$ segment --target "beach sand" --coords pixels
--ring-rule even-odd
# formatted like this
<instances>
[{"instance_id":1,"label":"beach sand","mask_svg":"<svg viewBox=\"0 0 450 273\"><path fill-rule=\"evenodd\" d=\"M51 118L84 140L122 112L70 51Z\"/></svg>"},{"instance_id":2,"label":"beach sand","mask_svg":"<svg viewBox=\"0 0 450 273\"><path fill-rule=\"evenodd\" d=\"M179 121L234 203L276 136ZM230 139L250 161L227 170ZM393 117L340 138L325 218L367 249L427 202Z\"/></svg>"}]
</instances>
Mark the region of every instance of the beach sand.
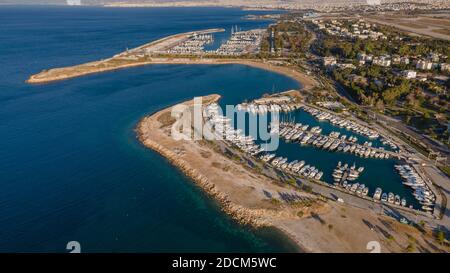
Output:
<instances>
[{"instance_id":1,"label":"beach sand","mask_svg":"<svg viewBox=\"0 0 450 273\"><path fill-rule=\"evenodd\" d=\"M211 65L236 64L240 64L267 70L272 72L279 73L292 78L296 80L303 85L303 90L310 90L318 83L312 78L290 67L274 65L259 59L212 59L204 58L200 59L178 58L152 58L151 60L143 61L136 61L130 62L111 59L100 61L92 62L75 66L46 70L32 76L26 81L29 83L46 83L74 78L91 74L117 70L126 68L156 64L162 64Z\"/></svg>"}]
</instances>

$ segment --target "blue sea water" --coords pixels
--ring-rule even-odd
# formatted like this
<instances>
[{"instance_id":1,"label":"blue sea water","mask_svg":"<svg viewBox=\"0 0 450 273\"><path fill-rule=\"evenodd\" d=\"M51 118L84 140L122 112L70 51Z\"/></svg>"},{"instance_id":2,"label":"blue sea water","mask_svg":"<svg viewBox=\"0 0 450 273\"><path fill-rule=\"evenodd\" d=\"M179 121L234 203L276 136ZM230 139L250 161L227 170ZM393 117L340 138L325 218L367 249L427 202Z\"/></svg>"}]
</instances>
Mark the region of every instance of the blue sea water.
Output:
<instances>
[{"instance_id":1,"label":"blue sea water","mask_svg":"<svg viewBox=\"0 0 450 273\"><path fill-rule=\"evenodd\" d=\"M64 252L67 241L80 241L83 251L134 252L212 251L217 252L284 252L297 250L289 240L272 230L252 230L235 223L222 213L214 203L163 158L139 144L134 131L136 124L143 116L175 103L200 95L218 93L223 95L222 104L234 104L257 97L272 90L283 90L301 87L293 79L274 73L241 65L154 65L98 74L42 85L29 85L23 82L31 75L47 68L72 65L108 57L122 51L171 34L207 28L224 28L228 31L219 35L216 41L224 40L234 25L244 29L265 27L270 21L245 20L243 16L262 12L222 8L142 8L118 9L114 8L37 6L33 7L3 6L0 10L0 191L0 252ZM327 179L338 160L365 166L367 171L361 176L371 185L379 184L406 197L407 191L393 172L393 161L362 160L349 155L321 152L294 144L281 143L278 153L291 159L303 159L325 171ZM313 123L314 119L305 113L298 113L297 121ZM321 123L325 133L337 128Z\"/></svg>"},{"instance_id":2,"label":"blue sea water","mask_svg":"<svg viewBox=\"0 0 450 273\"><path fill-rule=\"evenodd\" d=\"M0 252L64 252L68 241L79 241L84 252L168 252L177 251L260 252L297 251L295 247L281 235L270 230L254 231L236 224L221 212L217 206L185 177L158 155L140 145L136 138L134 130L136 124L143 116L180 101L215 92L224 94L229 102L243 100L247 95L255 97L274 85L281 89L298 87L293 80L274 73L238 65L212 66L158 65L135 68L100 74L43 85L29 85L24 82L28 76L47 68L71 65L107 57L124 50L171 34L199 29L222 27L229 29L236 24L244 29L265 26L269 21L248 21L241 18L249 12L233 9L199 8L128 9L48 7L24 7L2 6L0 13Z\"/></svg>"}]
</instances>

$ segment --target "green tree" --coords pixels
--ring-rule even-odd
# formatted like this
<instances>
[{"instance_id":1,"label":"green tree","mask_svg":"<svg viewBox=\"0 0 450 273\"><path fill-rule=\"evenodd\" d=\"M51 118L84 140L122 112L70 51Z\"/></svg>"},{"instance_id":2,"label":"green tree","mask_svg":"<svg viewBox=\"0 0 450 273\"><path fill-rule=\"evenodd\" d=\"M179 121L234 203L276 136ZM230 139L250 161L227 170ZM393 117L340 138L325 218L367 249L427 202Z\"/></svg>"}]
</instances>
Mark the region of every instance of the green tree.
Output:
<instances>
[{"instance_id":1,"label":"green tree","mask_svg":"<svg viewBox=\"0 0 450 273\"><path fill-rule=\"evenodd\" d=\"M437 240L439 243L439 244L443 245L443 244L445 241L445 233L442 231L438 231L437 236Z\"/></svg>"}]
</instances>

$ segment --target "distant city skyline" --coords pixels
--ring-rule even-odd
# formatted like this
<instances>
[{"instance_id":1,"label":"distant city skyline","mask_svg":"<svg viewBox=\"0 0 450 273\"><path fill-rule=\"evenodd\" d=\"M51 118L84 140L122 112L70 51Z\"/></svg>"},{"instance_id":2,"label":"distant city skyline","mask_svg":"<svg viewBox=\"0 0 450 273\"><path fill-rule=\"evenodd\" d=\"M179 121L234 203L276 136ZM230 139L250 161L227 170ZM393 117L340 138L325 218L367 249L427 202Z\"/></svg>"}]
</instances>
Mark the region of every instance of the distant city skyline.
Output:
<instances>
[{"instance_id":1,"label":"distant city skyline","mask_svg":"<svg viewBox=\"0 0 450 273\"><path fill-rule=\"evenodd\" d=\"M82 4L81 0L67 0L67 5L82 5Z\"/></svg>"}]
</instances>

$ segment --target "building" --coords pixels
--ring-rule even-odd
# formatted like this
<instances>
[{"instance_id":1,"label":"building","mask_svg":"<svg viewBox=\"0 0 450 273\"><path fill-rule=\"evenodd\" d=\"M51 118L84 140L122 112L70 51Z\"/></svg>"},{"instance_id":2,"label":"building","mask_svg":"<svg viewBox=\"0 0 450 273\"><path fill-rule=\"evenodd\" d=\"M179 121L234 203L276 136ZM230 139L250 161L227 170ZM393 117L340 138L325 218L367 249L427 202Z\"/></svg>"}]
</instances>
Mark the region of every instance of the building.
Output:
<instances>
[{"instance_id":1,"label":"building","mask_svg":"<svg viewBox=\"0 0 450 273\"><path fill-rule=\"evenodd\" d=\"M440 66L440 70L443 72L450 72L450 64L448 63L441 63Z\"/></svg>"},{"instance_id":2,"label":"building","mask_svg":"<svg viewBox=\"0 0 450 273\"><path fill-rule=\"evenodd\" d=\"M381 66L388 67L391 65L391 58L390 60L389 56L382 56L378 57L375 57L372 62L373 64Z\"/></svg>"},{"instance_id":3,"label":"building","mask_svg":"<svg viewBox=\"0 0 450 273\"><path fill-rule=\"evenodd\" d=\"M400 58L400 64L406 64L406 65L410 63L410 61L408 57L404 56Z\"/></svg>"},{"instance_id":4,"label":"building","mask_svg":"<svg viewBox=\"0 0 450 273\"><path fill-rule=\"evenodd\" d=\"M357 58L360 64L366 64L364 63L369 62L373 61L373 55L369 54L369 55L365 53L358 53L357 56Z\"/></svg>"},{"instance_id":5,"label":"building","mask_svg":"<svg viewBox=\"0 0 450 273\"><path fill-rule=\"evenodd\" d=\"M336 58L331 56L332 57L324 57L322 60L324 66L332 66L336 65L337 61Z\"/></svg>"},{"instance_id":6,"label":"building","mask_svg":"<svg viewBox=\"0 0 450 273\"><path fill-rule=\"evenodd\" d=\"M439 54L435 53L431 52L433 53L429 53L428 56L427 55L429 61L434 62L439 62L440 58Z\"/></svg>"},{"instance_id":7,"label":"building","mask_svg":"<svg viewBox=\"0 0 450 273\"><path fill-rule=\"evenodd\" d=\"M342 69L348 69L346 68L354 69L356 68L355 65L354 65L351 63L338 63L340 64L336 64L336 66Z\"/></svg>"},{"instance_id":8,"label":"building","mask_svg":"<svg viewBox=\"0 0 450 273\"><path fill-rule=\"evenodd\" d=\"M399 64L401 60L400 56L396 55L392 57L392 63L395 64Z\"/></svg>"},{"instance_id":9,"label":"building","mask_svg":"<svg viewBox=\"0 0 450 273\"><path fill-rule=\"evenodd\" d=\"M432 68L433 64L432 62L423 60L419 60L416 65L417 70L418 69L425 70L430 70Z\"/></svg>"},{"instance_id":10,"label":"building","mask_svg":"<svg viewBox=\"0 0 450 273\"><path fill-rule=\"evenodd\" d=\"M412 70L406 70L402 72L402 75L407 79L415 79L417 75L417 72Z\"/></svg>"}]
</instances>

